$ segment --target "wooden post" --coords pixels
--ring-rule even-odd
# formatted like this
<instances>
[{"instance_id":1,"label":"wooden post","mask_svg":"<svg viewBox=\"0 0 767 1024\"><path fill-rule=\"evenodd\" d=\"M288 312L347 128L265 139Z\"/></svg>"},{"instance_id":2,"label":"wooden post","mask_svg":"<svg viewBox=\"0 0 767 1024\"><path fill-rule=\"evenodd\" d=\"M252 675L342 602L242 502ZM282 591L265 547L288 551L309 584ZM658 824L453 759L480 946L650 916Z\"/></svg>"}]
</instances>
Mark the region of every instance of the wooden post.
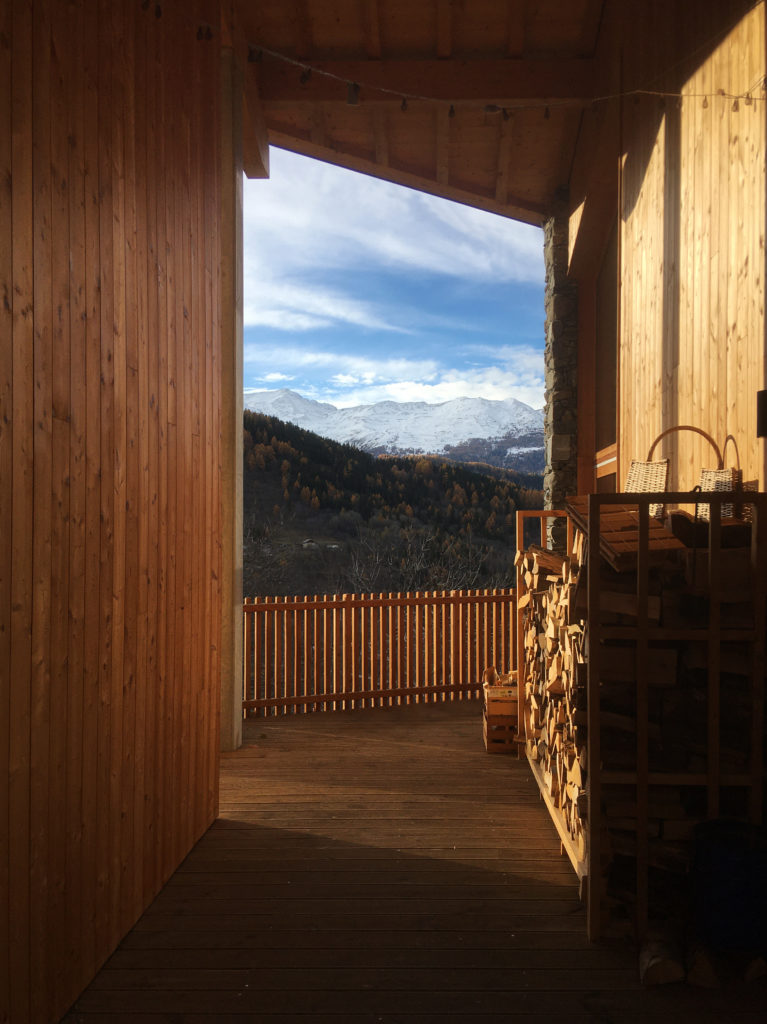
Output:
<instances>
[{"instance_id":1,"label":"wooden post","mask_svg":"<svg viewBox=\"0 0 767 1024\"><path fill-rule=\"evenodd\" d=\"M600 936L601 928L602 875L601 852L601 782L598 767L601 762L600 739L600 705L599 690L600 668L600 516L601 508L598 496L591 493L588 498L588 566L587 573L589 640L589 654L587 670L587 705L588 779L587 783L589 839L587 848L588 870L587 909L587 930L589 939L595 942Z\"/></svg>"},{"instance_id":2,"label":"wooden post","mask_svg":"<svg viewBox=\"0 0 767 1024\"><path fill-rule=\"evenodd\" d=\"M221 252L220 256L222 368L221 397L222 503L222 601L221 708L220 741L222 750L236 750L242 743L242 549L242 496L243 340L242 186L242 76L231 48L226 47L221 50Z\"/></svg>"},{"instance_id":3,"label":"wooden post","mask_svg":"<svg viewBox=\"0 0 767 1024\"><path fill-rule=\"evenodd\" d=\"M636 694L636 803L637 807L636 830L636 923L638 939L643 939L646 931L648 912L648 859L649 847L647 827L648 811L649 732L648 725L648 612L649 558L649 503L645 501L638 505L639 528L637 570ZM589 776L595 775L595 762L589 761Z\"/></svg>"}]
</instances>

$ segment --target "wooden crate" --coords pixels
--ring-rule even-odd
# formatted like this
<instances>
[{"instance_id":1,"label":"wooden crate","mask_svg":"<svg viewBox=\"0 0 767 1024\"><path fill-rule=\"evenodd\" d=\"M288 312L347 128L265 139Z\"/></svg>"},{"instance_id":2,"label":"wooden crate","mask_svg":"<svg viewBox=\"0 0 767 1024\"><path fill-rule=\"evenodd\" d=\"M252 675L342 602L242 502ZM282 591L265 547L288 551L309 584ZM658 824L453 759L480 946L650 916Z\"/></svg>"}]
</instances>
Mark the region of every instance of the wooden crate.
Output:
<instances>
[{"instance_id":1,"label":"wooden crate","mask_svg":"<svg viewBox=\"0 0 767 1024\"><path fill-rule=\"evenodd\" d=\"M516 727L516 716L508 715L489 715L484 711L483 716L483 739L487 753L517 754Z\"/></svg>"},{"instance_id":2,"label":"wooden crate","mask_svg":"<svg viewBox=\"0 0 767 1024\"><path fill-rule=\"evenodd\" d=\"M501 686L484 683L483 688L485 713L491 717L506 716L516 716L518 708L518 692L516 686Z\"/></svg>"}]
</instances>

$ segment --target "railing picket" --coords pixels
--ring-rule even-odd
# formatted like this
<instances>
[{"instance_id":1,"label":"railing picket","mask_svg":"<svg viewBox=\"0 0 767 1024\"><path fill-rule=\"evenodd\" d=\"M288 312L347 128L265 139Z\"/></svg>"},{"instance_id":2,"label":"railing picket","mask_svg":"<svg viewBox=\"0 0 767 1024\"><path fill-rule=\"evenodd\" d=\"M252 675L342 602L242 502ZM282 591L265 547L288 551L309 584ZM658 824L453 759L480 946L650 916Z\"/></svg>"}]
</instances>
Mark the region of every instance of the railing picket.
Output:
<instances>
[{"instance_id":1,"label":"railing picket","mask_svg":"<svg viewBox=\"0 0 767 1024\"><path fill-rule=\"evenodd\" d=\"M377 653L379 690L384 689L385 670L386 666L384 656L385 647L384 634L384 609L383 604L384 594L379 592L378 599L378 628ZM377 701L373 701L373 706L383 706L383 699L379 698Z\"/></svg>"},{"instance_id":2,"label":"railing picket","mask_svg":"<svg viewBox=\"0 0 767 1024\"><path fill-rule=\"evenodd\" d=\"M422 649L421 638L421 606L417 602L412 611L411 624L412 628L410 657L409 661L412 673L412 681L411 685L415 688L416 692L413 698L413 703L421 703L420 689L422 685L421 662L421 653ZM416 602L422 597L422 593L417 591L415 594Z\"/></svg>"},{"instance_id":3,"label":"railing picket","mask_svg":"<svg viewBox=\"0 0 767 1024\"><path fill-rule=\"evenodd\" d=\"M494 606L488 601L482 601L482 635L483 641L482 660L485 666L491 664L491 631L489 631L487 624L487 612ZM485 588L482 592L485 598L494 592Z\"/></svg>"},{"instance_id":4,"label":"railing picket","mask_svg":"<svg viewBox=\"0 0 767 1024\"><path fill-rule=\"evenodd\" d=\"M301 629L302 641L299 645L302 668L300 676L300 685L301 695L305 697L307 693L308 683L309 667L313 659L313 651L310 639L310 622L313 617L313 612L307 608L301 613ZM302 713L307 713L308 707L306 702L299 707ZM308 603L310 599L308 595L304 595L304 601Z\"/></svg>"},{"instance_id":5,"label":"railing picket","mask_svg":"<svg viewBox=\"0 0 767 1024\"><path fill-rule=\"evenodd\" d=\"M252 635L256 617L243 614L243 684L245 699L252 699L254 695L253 690L253 650ZM248 598L244 598L244 604L246 605L251 602ZM251 717L247 710L244 717Z\"/></svg>"},{"instance_id":6,"label":"railing picket","mask_svg":"<svg viewBox=\"0 0 767 1024\"><path fill-rule=\"evenodd\" d=\"M436 685L438 676L439 628L440 624L439 617L439 606L436 601L438 595L438 591L432 591L432 595L433 601L431 610L432 620L432 641L431 664L431 687ZM432 701L437 703L438 697L435 692L432 696Z\"/></svg>"},{"instance_id":7,"label":"railing picket","mask_svg":"<svg viewBox=\"0 0 767 1024\"><path fill-rule=\"evenodd\" d=\"M320 612L316 606L319 599L318 595L314 595L313 602L315 605L311 612L312 655L311 662L311 670L308 676L308 681L304 691L306 695L314 696L317 692L320 675L319 644L319 626ZM308 703L304 705L304 710L308 712L311 706Z\"/></svg>"},{"instance_id":8,"label":"railing picket","mask_svg":"<svg viewBox=\"0 0 767 1024\"><path fill-rule=\"evenodd\" d=\"M395 652L396 634L394 616L394 606L390 603L388 609L388 626L387 639L388 661L387 674L388 672L388 686L389 690L394 690L395 674ZM390 695L384 705L390 708L394 702L394 698ZM393 600L393 595L390 591L388 599Z\"/></svg>"},{"instance_id":9,"label":"railing picket","mask_svg":"<svg viewBox=\"0 0 767 1024\"><path fill-rule=\"evenodd\" d=\"M326 606L323 610L323 671L322 692L326 697L331 691L333 674L331 670L330 658L333 647L331 640L334 611L327 607L328 595L325 594ZM331 709L331 704L326 700L321 707L326 711Z\"/></svg>"},{"instance_id":10,"label":"railing picket","mask_svg":"<svg viewBox=\"0 0 767 1024\"><path fill-rule=\"evenodd\" d=\"M441 654L440 671L440 676L442 684L446 684L448 677L448 667L446 642L447 634L446 622L447 612L447 603L442 603L440 610L440 650ZM447 694L443 691L441 695L442 702L447 701ZM447 592L442 590L441 596L446 598Z\"/></svg>"},{"instance_id":11,"label":"railing picket","mask_svg":"<svg viewBox=\"0 0 767 1024\"><path fill-rule=\"evenodd\" d=\"M285 654L285 665L283 677L283 692L285 697L296 696L295 687L295 661L294 657L295 643L295 612L283 610L282 615L283 623ZM287 713L287 706L282 713Z\"/></svg>"},{"instance_id":12,"label":"railing picket","mask_svg":"<svg viewBox=\"0 0 767 1024\"><path fill-rule=\"evenodd\" d=\"M397 653L397 676L396 685L399 690L405 686L404 675L404 661L406 654L406 648L404 634L405 608L399 602L396 606L397 610L396 615L396 625L397 639L396 643ZM406 698L398 694L395 702L399 706L406 702ZM400 599L403 595L398 592L395 598Z\"/></svg>"}]
</instances>

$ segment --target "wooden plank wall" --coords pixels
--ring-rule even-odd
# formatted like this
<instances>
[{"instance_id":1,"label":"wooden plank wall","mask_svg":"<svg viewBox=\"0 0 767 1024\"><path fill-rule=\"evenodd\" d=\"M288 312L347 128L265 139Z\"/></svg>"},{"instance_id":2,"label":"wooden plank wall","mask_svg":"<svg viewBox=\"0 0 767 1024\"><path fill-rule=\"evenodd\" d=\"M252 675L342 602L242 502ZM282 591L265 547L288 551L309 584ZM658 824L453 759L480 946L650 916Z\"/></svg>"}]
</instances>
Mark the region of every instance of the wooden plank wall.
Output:
<instances>
[{"instance_id":1,"label":"wooden plank wall","mask_svg":"<svg viewBox=\"0 0 767 1024\"><path fill-rule=\"evenodd\" d=\"M58 1020L216 814L220 605L219 77L218 0L148 3L132 0L7 0L0 5L0 715L0 868L0 1020L33 1022Z\"/></svg>"},{"instance_id":2,"label":"wooden plank wall","mask_svg":"<svg viewBox=\"0 0 767 1024\"><path fill-rule=\"evenodd\" d=\"M746 479L758 479L765 486L763 442L756 439L756 391L765 386L764 253L765 199L765 5L708 0L696 4L693 16L687 4L643 3L632 13L627 4L623 52L623 90L648 89L669 95L627 95L622 102L623 159L621 188L620 425L620 480L624 480L631 457L645 458L652 440L666 427L687 423L708 431L721 447L728 433L734 435ZM671 457L670 487L680 489L697 485L701 468L716 466L712 449L704 439L689 433L670 436L664 453ZM735 465L732 446L726 464Z\"/></svg>"}]
</instances>

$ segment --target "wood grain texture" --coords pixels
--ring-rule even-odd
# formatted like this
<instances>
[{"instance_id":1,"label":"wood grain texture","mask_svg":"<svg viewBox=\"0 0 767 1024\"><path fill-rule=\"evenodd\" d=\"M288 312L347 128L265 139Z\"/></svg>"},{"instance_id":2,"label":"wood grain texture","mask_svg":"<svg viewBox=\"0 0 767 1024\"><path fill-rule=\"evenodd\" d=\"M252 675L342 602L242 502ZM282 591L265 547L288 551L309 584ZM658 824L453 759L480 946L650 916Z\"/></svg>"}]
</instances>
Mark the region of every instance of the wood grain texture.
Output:
<instances>
[{"instance_id":1,"label":"wood grain texture","mask_svg":"<svg viewBox=\"0 0 767 1024\"><path fill-rule=\"evenodd\" d=\"M0 324L0 470L3 475L0 589L0 756L8 770L0 796L0 1018L33 1023L59 1018L214 816L216 807L220 624L220 519L219 382L219 172L218 61L215 41L197 38L200 22L217 25L216 0L148 8L129 2L19 2L0 14L2 58L0 236ZM167 434L177 423L184 440L171 450ZM167 509L171 496L179 529L169 532ZM160 819L161 804L176 811Z\"/></svg>"},{"instance_id":2,"label":"wood grain texture","mask_svg":"<svg viewBox=\"0 0 767 1024\"><path fill-rule=\"evenodd\" d=\"M589 944L577 884L525 761L487 756L482 745L481 714L476 705L454 703L280 718L244 724L245 748L222 758L222 816L201 840L69 1014L64 1024L116 1024L126 1020L265 1021L291 1019L377 1021L530 1020L542 1013L580 1022L598 1018L623 1021L761 1019L763 990L702 991L680 985L651 990L641 988L631 949Z\"/></svg>"},{"instance_id":3,"label":"wood grain texture","mask_svg":"<svg viewBox=\"0 0 767 1024\"><path fill-rule=\"evenodd\" d=\"M734 436L745 480L763 477L763 454L755 430L755 394L764 381L764 262L765 138L764 98L746 100L765 73L765 11L759 4L739 20L727 5L703 4L693 26L665 6L661 16L653 5L647 16L634 22L636 33L624 70L627 88L639 87L651 77L654 88L672 95L629 98L623 104L624 139L628 158L624 167L622 224L620 455L619 480L624 480L630 458L644 458L651 441L666 427L686 422L708 431L721 446L729 433ZM692 434L671 436L664 453L671 458L669 486L683 489L698 485L701 469L714 465L708 443ZM735 451L729 450L728 465L735 465Z\"/></svg>"},{"instance_id":4,"label":"wood grain texture","mask_svg":"<svg viewBox=\"0 0 767 1024\"><path fill-rule=\"evenodd\" d=\"M296 597L247 599L243 605L245 662L243 704L250 714L279 714L326 709L332 704L324 698L338 691L351 695L344 703L351 708L462 699L465 691L476 695L480 690L483 670L493 664L501 673L510 669L514 640L514 590L471 590L390 595L344 595L340 598ZM450 649L446 644L445 616L457 614ZM326 668L329 663L341 666L335 690ZM462 652L460 656L457 631L463 629ZM321 620L327 623L327 629L311 628ZM459 621L457 610L466 610ZM263 644L263 635L274 642Z\"/></svg>"}]
</instances>

